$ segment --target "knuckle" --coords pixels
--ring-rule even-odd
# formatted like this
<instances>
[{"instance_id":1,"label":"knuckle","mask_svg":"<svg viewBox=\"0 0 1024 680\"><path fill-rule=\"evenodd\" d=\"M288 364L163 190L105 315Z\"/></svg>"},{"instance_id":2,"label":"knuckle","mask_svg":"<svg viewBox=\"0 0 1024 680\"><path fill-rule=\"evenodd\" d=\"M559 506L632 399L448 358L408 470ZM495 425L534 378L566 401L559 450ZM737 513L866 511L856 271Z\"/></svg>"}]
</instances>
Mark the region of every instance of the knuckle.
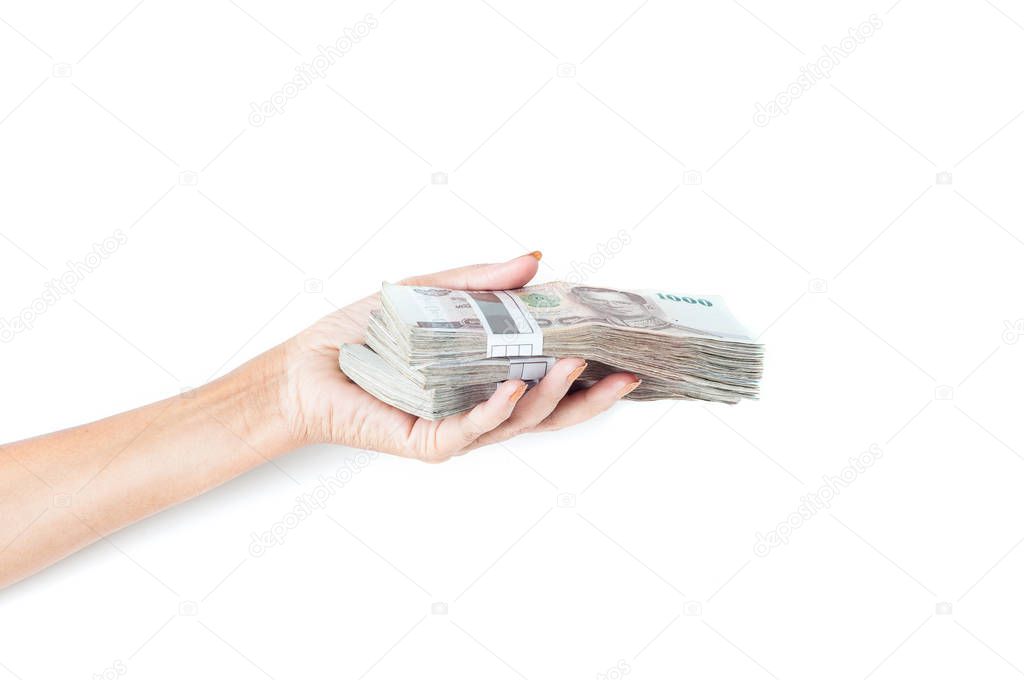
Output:
<instances>
[{"instance_id":1,"label":"knuckle","mask_svg":"<svg viewBox=\"0 0 1024 680\"><path fill-rule=\"evenodd\" d=\"M541 421L533 430L537 432L548 432L560 430L566 427L567 425L566 421L562 418L556 417L550 417Z\"/></svg>"},{"instance_id":2,"label":"knuckle","mask_svg":"<svg viewBox=\"0 0 1024 680\"><path fill-rule=\"evenodd\" d=\"M541 421L532 420L528 421L523 420L512 424L506 428L502 428L500 439L509 439L514 438L535 430L539 426Z\"/></svg>"}]
</instances>

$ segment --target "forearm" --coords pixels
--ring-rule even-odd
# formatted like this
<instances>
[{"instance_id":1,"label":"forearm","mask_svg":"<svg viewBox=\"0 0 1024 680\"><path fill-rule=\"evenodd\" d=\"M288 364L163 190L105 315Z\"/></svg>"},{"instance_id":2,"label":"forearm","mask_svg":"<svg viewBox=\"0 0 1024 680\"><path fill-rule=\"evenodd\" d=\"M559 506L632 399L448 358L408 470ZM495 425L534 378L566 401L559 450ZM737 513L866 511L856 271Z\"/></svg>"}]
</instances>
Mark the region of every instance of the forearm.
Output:
<instances>
[{"instance_id":1,"label":"forearm","mask_svg":"<svg viewBox=\"0 0 1024 680\"><path fill-rule=\"evenodd\" d=\"M437 421L420 419L373 398L339 371L339 345L363 342L371 313L380 303L374 294L332 313L301 333L222 378L198 390L84 426L0 447L0 588L15 581L135 521L201 493L304 443L327 442L382 451L430 462L440 462L479 446L499 442L520 433L553 430L575 424L604 411L640 382L636 375L615 372L588 388L566 395L585 364L580 358L561 358L529 394L523 381L509 380L484 402L467 411ZM480 290L521 288L536 274L540 253L535 252L495 265L475 265L407 279L407 284Z\"/></svg>"},{"instance_id":2,"label":"forearm","mask_svg":"<svg viewBox=\"0 0 1024 680\"><path fill-rule=\"evenodd\" d=\"M280 347L254 359L230 374L194 391L86 425L0 447L0 587L15 581L128 524L208 490L290 449L294 444L279 406L286 369Z\"/></svg>"}]
</instances>

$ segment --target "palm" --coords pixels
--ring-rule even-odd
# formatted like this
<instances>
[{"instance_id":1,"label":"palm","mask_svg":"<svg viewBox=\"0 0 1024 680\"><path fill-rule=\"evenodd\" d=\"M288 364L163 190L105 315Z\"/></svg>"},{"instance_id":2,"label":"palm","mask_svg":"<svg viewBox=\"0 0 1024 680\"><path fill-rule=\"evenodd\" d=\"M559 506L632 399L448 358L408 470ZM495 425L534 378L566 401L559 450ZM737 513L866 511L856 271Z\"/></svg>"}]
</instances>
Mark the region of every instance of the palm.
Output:
<instances>
[{"instance_id":1,"label":"palm","mask_svg":"<svg viewBox=\"0 0 1024 680\"><path fill-rule=\"evenodd\" d=\"M403 437L415 426L418 419L378 400L360 388L339 370L338 361L339 345L346 343L363 343L370 312L378 305L378 295L374 294L327 315L293 340L297 364L295 404L297 408L292 420L298 427L302 436L313 441L328 441L356 447L394 452L400 450Z\"/></svg>"},{"instance_id":2,"label":"palm","mask_svg":"<svg viewBox=\"0 0 1024 680\"><path fill-rule=\"evenodd\" d=\"M438 462L478 446L503 440L524 432L556 429L580 422L606 409L639 381L630 374L611 374L594 385L566 397L566 391L585 365L582 360L569 358L558 361L539 385L524 396L526 385L517 379L501 384L490 399L470 410L438 421L422 420L375 399L339 371L339 345L363 342L370 312L378 306L378 295L371 295L330 314L283 345L289 380L283 404L293 435L302 442L328 442L398 454ZM478 265L410 279L405 283L477 290L517 288L528 282L537 271L537 260L529 254L500 265Z\"/></svg>"}]
</instances>

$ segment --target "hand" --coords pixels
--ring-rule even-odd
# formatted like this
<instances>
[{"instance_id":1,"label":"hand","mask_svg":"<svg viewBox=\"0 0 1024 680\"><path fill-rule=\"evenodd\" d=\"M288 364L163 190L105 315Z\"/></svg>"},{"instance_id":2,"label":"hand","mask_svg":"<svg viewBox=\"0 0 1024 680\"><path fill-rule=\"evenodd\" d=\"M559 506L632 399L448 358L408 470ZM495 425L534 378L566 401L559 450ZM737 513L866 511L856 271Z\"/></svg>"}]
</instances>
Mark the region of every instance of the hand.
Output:
<instances>
[{"instance_id":1,"label":"hand","mask_svg":"<svg viewBox=\"0 0 1024 680\"><path fill-rule=\"evenodd\" d=\"M613 373L587 389L566 396L569 387L587 365L579 358L561 358L535 388L526 393L526 384L520 380L505 381L489 399L469 411L436 421L417 418L374 398L342 374L338 365L340 343L362 343L370 312L379 305L376 293L330 314L283 345L287 381L282 393L282 410L292 434L300 444L326 442L391 453L437 463L482 445L498 442L522 433L555 430L587 420L610 407L639 383L635 374ZM406 279L403 284L474 290L519 289L530 281L538 270L539 254L518 257L505 263L470 266Z\"/></svg>"},{"instance_id":2,"label":"hand","mask_svg":"<svg viewBox=\"0 0 1024 680\"><path fill-rule=\"evenodd\" d=\"M0 465L0 490L15 490L0 496L0 588L124 526L227 481L295 447L309 443L330 442L438 462L481 445L497 442L524 432L556 429L582 421L604 410L639 383L633 374L612 374L585 390L565 395L585 365L581 359L562 358L536 387L527 393L525 382L505 381L490 399L469 411L438 421L421 420L377 400L346 378L338 366L339 344L362 342L370 311L378 304L375 295L332 313L307 330L185 397L176 396L86 425L2 446L3 453L13 464ZM527 255L502 264L473 266L410 279L406 283L478 290L518 288L528 282L537 271L537 258ZM54 506L55 493L69 498L67 509Z\"/></svg>"}]
</instances>

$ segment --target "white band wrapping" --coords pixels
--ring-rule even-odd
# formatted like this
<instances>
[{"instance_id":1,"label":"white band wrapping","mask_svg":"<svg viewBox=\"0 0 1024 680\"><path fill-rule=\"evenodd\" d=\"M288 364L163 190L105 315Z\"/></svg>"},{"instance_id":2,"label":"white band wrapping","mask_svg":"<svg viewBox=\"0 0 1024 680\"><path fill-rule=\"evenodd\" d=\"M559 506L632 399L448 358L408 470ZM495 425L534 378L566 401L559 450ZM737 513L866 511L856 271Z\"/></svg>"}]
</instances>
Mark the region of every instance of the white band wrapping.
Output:
<instances>
[{"instance_id":1,"label":"white band wrapping","mask_svg":"<svg viewBox=\"0 0 1024 680\"><path fill-rule=\"evenodd\" d=\"M556 361L555 357L520 357L516 358L509 358L509 367L508 380L516 379L520 379L524 381L534 381L539 380L544 377Z\"/></svg>"},{"instance_id":2,"label":"white band wrapping","mask_svg":"<svg viewBox=\"0 0 1024 680\"><path fill-rule=\"evenodd\" d=\"M486 334L487 350L486 357L534 357L543 354L543 334L538 324L518 297L505 291L491 291L489 292L466 292L466 299L477 315Z\"/></svg>"}]
</instances>

